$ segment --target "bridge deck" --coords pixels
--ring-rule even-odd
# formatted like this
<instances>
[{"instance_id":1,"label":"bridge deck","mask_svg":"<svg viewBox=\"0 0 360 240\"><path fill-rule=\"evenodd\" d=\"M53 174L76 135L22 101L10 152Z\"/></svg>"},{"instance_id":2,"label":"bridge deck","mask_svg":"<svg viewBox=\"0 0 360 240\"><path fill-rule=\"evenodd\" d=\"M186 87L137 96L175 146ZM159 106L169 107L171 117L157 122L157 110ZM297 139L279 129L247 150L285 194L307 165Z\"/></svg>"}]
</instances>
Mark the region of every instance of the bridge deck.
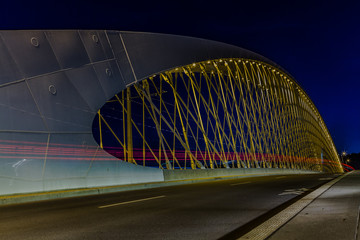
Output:
<instances>
[{"instance_id":1,"label":"bridge deck","mask_svg":"<svg viewBox=\"0 0 360 240\"><path fill-rule=\"evenodd\" d=\"M273 240L290 240L295 239L299 240L306 239L325 239L329 240L348 239L360 240L359 218L360 196L360 171L354 171L342 179L321 195L305 208L296 216L276 232L268 239Z\"/></svg>"}]
</instances>

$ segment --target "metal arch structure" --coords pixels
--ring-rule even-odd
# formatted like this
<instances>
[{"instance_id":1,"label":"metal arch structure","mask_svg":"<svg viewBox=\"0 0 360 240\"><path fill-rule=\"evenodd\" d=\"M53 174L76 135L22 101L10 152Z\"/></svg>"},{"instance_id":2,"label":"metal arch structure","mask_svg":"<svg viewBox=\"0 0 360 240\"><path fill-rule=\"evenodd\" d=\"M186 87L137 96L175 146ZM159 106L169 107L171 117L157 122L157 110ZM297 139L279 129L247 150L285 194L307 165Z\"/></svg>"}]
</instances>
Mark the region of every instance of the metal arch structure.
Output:
<instances>
[{"instance_id":1,"label":"metal arch structure","mask_svg":"<svg viewBox=\"0 0 360 240\"><path fill-rule=\"evenodd\" d=\"M337 172L343 171L330 135L317 109L299 85L284 69L262 56L247 50L227 44L206 40L179 36L149 33L92 30L28 31L0 31L0 182L1 194L94 186L100 186L161 180L161 169L214 168L232 167L249 168L287 168ZM117 103L118 120L122 122L121 128L114 127L111 122L111 112L105 109ZM139 121L143 117L152 121L156 143L150 143L145 126L149 120ZM111 151L113 142L104 140L103 135L106 131L124 150ZM139 120L134 116L136 102L140 102L140 109ZM155 162L156 168L143 167ZM136 153L136 144L143 147ZM150 153L150 161L146 161L145 156ZM183 163L179 162L181 158L178 154L183 156ZM165 135L166 130L173 133ZM141 135L141 140L134 142Z\"/></svg>"},{"instance_id":2,"label":"metal arch structure","mask_svg":"<svg viewBox=\"0 0 360 240\"><path fill-rule=\"evenodd\" d=\"M205 61L175 68L150 77L129 87L118 94L100 109L94 123L94 128L97 141L101 147L111 154L125 161L144 166L153 166L164 169L229 168L279 168L337 172L340 168L336 153L330 143L326 128L313 104L296 82L286 74L266 63L248 59L228 58ZM106 138L106 144L102 141Z\"/></svg>"}]
</instances>

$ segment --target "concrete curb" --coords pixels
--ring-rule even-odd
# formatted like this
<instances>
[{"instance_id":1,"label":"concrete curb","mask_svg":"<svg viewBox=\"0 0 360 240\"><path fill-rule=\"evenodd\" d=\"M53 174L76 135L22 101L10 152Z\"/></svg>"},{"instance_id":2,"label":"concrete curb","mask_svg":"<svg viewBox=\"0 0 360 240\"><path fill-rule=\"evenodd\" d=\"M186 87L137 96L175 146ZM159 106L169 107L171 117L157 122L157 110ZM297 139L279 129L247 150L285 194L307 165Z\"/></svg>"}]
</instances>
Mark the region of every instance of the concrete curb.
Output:
<instances>
[{"instance_id":1,"label":"concrete curb","mask_svg":"<svg viewBox=\"0 0 360 240\"><path fill-rule=\"evenodd\" d=\"M253 229L244 235L236 240L244 240L248 239L257 240L265 240L294 217L317 198L339 181L353 172L349 172L338 177L329 182L326 183L317 189L305 196L288 207Z\"/></svg>"}]
</instances>

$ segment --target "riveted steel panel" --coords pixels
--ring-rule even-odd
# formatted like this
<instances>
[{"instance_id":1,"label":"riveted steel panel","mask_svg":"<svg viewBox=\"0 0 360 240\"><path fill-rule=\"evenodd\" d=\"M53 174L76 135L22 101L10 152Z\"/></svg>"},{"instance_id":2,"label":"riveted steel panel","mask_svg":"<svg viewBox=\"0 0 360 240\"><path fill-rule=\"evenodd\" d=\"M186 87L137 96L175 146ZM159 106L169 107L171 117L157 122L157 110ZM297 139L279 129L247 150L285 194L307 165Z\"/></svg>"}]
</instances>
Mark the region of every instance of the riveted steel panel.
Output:
<instances>
[{"instance_id":1,"label":"riveted steel panel","mask_svg":"<svg viewBox=\"0 0 360 240\"><path fill-rule=\"evenodd\" d=\"M105 55L102 41L105 40L105 44L109 45L108 44L107 39L103 39L99 37L97 31L90 31L81 30L79 33L84 44L84 46L91 61L91 62L95 62L100 61L107 59L106 55Z\"/></svg>"},{"instance_id":2,"label":"riveted steel panel","mask_svg":"<svg viewBox=\"0 0 360 240\"><path fill-rule=\"evenodd\" d=\"M24 76L25 77L31 77L59 70L60 67L50 46L43 32L41 31L3 31L1 35L11 55L17 64L19 69Z\"/></svg>"},{"instance_id":3,"label":"riveted steel panel","mask_svg":"<svg viewBox=\"0 0 360 240\"><path fill-rule=\"evenodd\" d=\"M57 73L39 77L29 80L28 84L32 92L42 114L45 117L49 130L54 131L91 131L91 125L93 117L95 114L87 104L76 89L68 79L64 72L59 72Z\"/></svg>"},{"instance_id":4,"label":"riveted steel panel","mask_svg":"<svg viewBox=\"0 0 360 240\"><path fill-rule=\"evenodd\" d=\"M153 74L177 67L186 65L197 62L220 58L226 58L241 57L262 60L260 61L270 62L269 60L257 54L245 49L223 43L196 38L172 35L147 33L121 32L121 35L130 60L133 68L138 80L143 79Z\"/></svg>"},{"instance_id":5,"label":"riveted steel panel","mask_svg":"<svg viewBox=\"0 0 360 240\"><path fill-rule=\"evenodd\" d=\"M111 98L116 94L126 88L125 83L121 74L118 68L117 62L115 61L108 61L110 62L106 62L98 63L93 65L106 96L107 100ZM105 105L105 102L101 103Z\"/></svg>"},{"instance_id":6,"label":"riveted steel panel","mask_svg":"<svg viewBox=\"0 0 360 240\"><path fill-rule=\"evenodd\" d=\"M62 68L73 68L81 66L90 62L90 61L83 44L77 31L46 31L45 33L59 62Z\"/></svg>"},{"instance_id":7,"label":"riveted steel panel","mask_svg":"<svg viewBox=\"0 0 360 240\"><path fill-rule=\"evenodd\" d=\"M118 32L109 32L108 35L113 51L122 75L125 81L126 85L134 83L136 80L130 63L129 63L127 55L122 43L120 35Z\"/></svg>"},{"instance_id":8,"label":"riveted steel panel","mask_svg":"<svg viewBox=\"0 0 360 240\"><path fill-rule=\"evenodd\" d=\"M101 85L98 80L97 76L92 66L85 66L85 67L73 69L65 72L71 82L91 109L95 112L101 107L106 100L106 97Z\"/></svg>"},{"instance_id":9,"label":"riveted steel panel","mask_svg":"<svg viewBox=\"0 0 360 240\"><path fill-rule=\"evenodd\" d=\"M40 116L27 113L27 112L15 109L8 108L0 105L0 128L12 131L46 131L46 129L42 120Z\"/></svg>"},{"instance_id":10,"label":"riveted steel panel","mask_svg":"<svg viewBox=\"0 0 360 240\"><path fill-rule=\"evenodd\" d=\"M46 153L48 134L29 133L7 132L0 132L0 176L6 176L11 177L14 179L18 178L25 179L41 179L42 168Z\"/></svg>"},{"instance_id":11,"label":"riveted steel panel","mask_svg":"<svg viewBox=\"0 0 360 240\"><path fill-rule=\"evenodd\" d=\"M28 87L25 81L24 81L12 84L5 87L0 88L0 105L10 108L19 110L24 111L31 114L39 115L39 112L33 99L30 92Z\"/></svg>"},{"instance_id":12,"label":"riveted steel panel","mask_svg":"<svg viewBox=\"0 0 360 240\"><path fill-rule=\"evenodd\" d=\"M42 172L45 160L48 134L22 133L0 132L0 179L1 177L0 186L1 194L8 194L29 192L42 191Z\"/></svg>"},{"instance_id":13,"label":"riveted steel panel","mask_svg":"<svg viewBox=\"0 0 360 240\"><path fill-rule=\"evenodd\" d=\"M206 41L202 40L184 39L189 41L184 41L183 37L179 37L171 35L153 34L139 33L135 34L129 33L121 33L130 59L135 72L139 79L145 78L151 74L163 71L177 66L181 66L200 61L207 60L209 55L206 50L208 50ZM193 54L189 54L190 51Z\"/></svg>"},{"instance_id":14,"label":"riveted steel panel","mask_svg":"<svg viewBox=\"0 0 360 240\"><path fill-rule=\"evenodd\" d=\"M22 79L22 76L12 57L10 56L9 52L4 43L1 37L0 38L0 85Z\"/></svg>"},{"instance_id":15,"label":"riveted steel panel","mask_svg":"<svg viewBox=\"0 0 360 240\"><path fill-rule=\"evenodd\" d=\"M106 33L107 31L101 30L103 31L98 30L100 31L97 31L100 41L101 41L104 52L108 60L109 59L115 58L114 57L113 51L110 45L110 43L108 37Z\"/></svg>"},{"instance_id":16,"label":"riveted steel panel","mask_svg":"<svg viewBox=\"0 0 360 240\"><path fill-rule=\"evenodd\" d=\"M33 99L27 86L25 81L9 85L5 87L0 88L0 129L5 130L16 130L39 131L45 131L44 123Z\"/></svg>"},{"instance_id":17,"label":"riveted steel panel","mask_svg":"<svg viewBox=\"0 0 360 240\"><path fill-rule=\"evenodd\" d=\"M44 173L44 178L47 179L55 178L59 179L63 178L86 177L88 171L91 166L91 162L93 161L96 156L98 147L96 143L95 144L93 140L92 134L51 134L49 144L47 156L47 160Z\"/></svg>"}]
</instances>

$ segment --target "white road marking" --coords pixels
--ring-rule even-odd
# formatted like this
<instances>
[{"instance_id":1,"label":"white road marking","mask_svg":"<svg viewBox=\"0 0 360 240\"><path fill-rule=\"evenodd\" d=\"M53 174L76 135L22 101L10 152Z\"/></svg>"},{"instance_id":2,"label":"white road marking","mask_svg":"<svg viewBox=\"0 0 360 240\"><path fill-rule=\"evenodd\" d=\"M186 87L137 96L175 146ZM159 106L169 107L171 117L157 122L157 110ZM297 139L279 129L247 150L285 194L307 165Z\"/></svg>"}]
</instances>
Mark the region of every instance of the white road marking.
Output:
<instances>
[{"instance_id":1,"label":"white road marking","mask_svg":"<svg viewBox=\"0 0 360 240\"><path fill-rule=\"evenodd\" d=\"M298 201L294 203L284 210L269 219L252 230L241 237L236 240L250 240L248 239L257 240L265 240L287 222L296 215L307 206L315 199L337 182L348 174L345 174L325 184L319 188L307 195L302 198Z\"/></svg>"},{"instance_id":2,"label":"white road marking","mask_svg":"<svg viewBox=\"0 0 360 240\"><path fill-rule=\"evenodd\" d=\"M288 189L286 190L282 193L278 194L279 196L286 195L300 195L307 191L309 191L309 189L305 188L302 188L298 189Z\"/></svg>"},{"instance_id":3,"label":"white road marking","mask_svg":"<svg viewBox=\"0 0 360 240\"><path fill-rule=\"evenodd\" d=\"M141 199L135 200L124 202L117 203L108 205L100 206L97 208L104 208L116 206L121 205L132 203L134 203L144 201L156 199L165 197L165 195L161 195L163 196L158 196L154 197Z\"/></svg>"},{"instance_id":4,"label":"white road marking","mask_svg":"<svg viewBox=\"0 0 360 240\"><path fill-rule=\"evenodd\" d=\"M231 186L242 185L247 184L252 182L249 181L247 182L242 182L238 183L230 184Z\"/></svg>"},{"instance_id":5,"label":"white road marking","mask_svg":"<svg viewBox=\"0 0 360 240\"><path fill-rule=\"evenodd\" d=\"M331 177L327 177L329 178L321 178L317 179L320 181L328 180L332 180L334 178Z\"/></svg>"},{"instance_id":6,"label":"white road marking","mask_svg":"<svg viewBox=\"0 0 360 240\"><path fill-rule=\"evenodd\" d=\"M277 177L275 178L277 179L286 178L286 176L279 176Z\"/></svg>"}]
</instances>

